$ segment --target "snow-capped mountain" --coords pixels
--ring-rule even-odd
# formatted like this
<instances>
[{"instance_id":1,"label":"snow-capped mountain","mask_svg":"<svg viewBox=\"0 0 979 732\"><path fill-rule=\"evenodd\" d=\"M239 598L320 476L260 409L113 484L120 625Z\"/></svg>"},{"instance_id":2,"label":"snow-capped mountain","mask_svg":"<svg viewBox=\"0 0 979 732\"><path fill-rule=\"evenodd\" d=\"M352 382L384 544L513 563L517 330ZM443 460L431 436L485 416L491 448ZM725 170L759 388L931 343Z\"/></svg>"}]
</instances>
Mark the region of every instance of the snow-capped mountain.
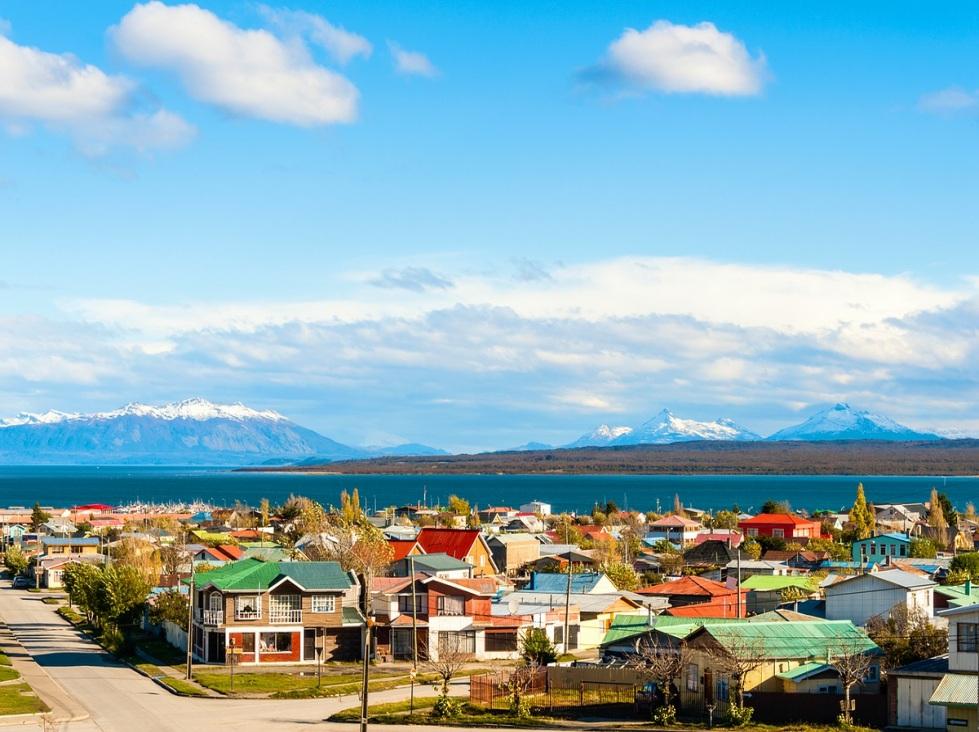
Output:
<instances>
[{"instance_id":1,"label":"snow-capped mountain","mask_svg":"<svg viewBox=\"0 0 979 732\"><path fill-rule=\"evenodd\" d=\"M728 419L721 419L710 422L703 422L677 417L668 409L664 409L651 419L635 427L622 426L614 427L604 424L566 446L567 448L594 446L651 444L666 444L702 440L722 440L737 441L760 440L760 436Z\"/></svg>"},{"instance_id":2,"label":"snow-capped mountain","mask_svg":"<svg viewBox=\"0 0 979 732\"><path fill-rule=\"evenodd\" d=\"M627 426L611 426L607 424L601 424L592 431L583 435L576 440L564 446L570 448L601 446L606 446L610 444L615 440L632 432L632 428Z\"/></svg>"},{"instance_id":3,"label":"snow-capped mountain","mask_svg":"<svg viewBox=\"0 0 979 732\"><path fill-rule=\"evenodd\" d=\"M663 409L656 416L614 440L612 445L661 444L703 440L742 441L761 440L760 436L728 419L721 419L705 422L677 417L668 409Z\"/></svg>"},{"instance_id":4,"label":"snow-capped mountain","mask_svg":"<svg viewBox=\"0 0 979 732\"><path fill-rule=\"evenodd\" d=\"M204 399L196 398L159 406L134 403L113 411L84 414L51 411L40 414L23 413L16 417L0 421L0 462L26 464L97 464L242 465L272 462L294 462L314 457L321 462L371 457L379 453L342 444L294 423L278 412L256 410L241 404L216 404ZM411 445L402 450L387 447L384 454L418 454L424 446Z\"/></svg>"},{"instance_id":5,"label":"snow-capped mountain","mask_svg":"<svg viewBox=\"0 0 979 732\"><path fill-rule=\"evenodd\" d=\"M888 440L892 441L931 440L942 439L936 434L916 431L889 418L866 410L858 410L845 403L839 403L831 408L818 412L800 424L785 428L766 438L772 441L802 440L806 441L847 440Z\"/></svg>"}]
</instances>

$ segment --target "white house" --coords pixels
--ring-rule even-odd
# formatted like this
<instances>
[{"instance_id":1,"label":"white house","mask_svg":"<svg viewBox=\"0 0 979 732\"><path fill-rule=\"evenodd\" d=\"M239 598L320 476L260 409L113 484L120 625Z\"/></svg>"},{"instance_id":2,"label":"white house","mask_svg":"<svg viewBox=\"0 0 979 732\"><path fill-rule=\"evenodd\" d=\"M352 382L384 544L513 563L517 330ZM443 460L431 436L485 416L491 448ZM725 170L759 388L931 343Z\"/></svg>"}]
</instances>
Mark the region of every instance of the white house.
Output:
<instances>
[{"instance_id":1,"label":"white house","mask_svg":"<svg viewBox=\"0 0 979 732\"><path fill-rule=\"evenodd\" d=\"M931 618L934 608L933 592L937 584L929 578L898 569L891 569L854 576L825 587L826 620L850 620L857 625L865 625L870 618L888 614L895 606L904 605L911 611L918 611Z\"/></svg>"},{"instance_id":2,"label":"white house","mask_svg":"<svg viewBox=\"0 0 979 732\"><path fill-rule=\"evenodd\" d=\"M944 706L929 703L941 681L948 672L948 656L944 655L913 662L904 666L888 671L888 695L893 694L895 703L890 704L888 723L892 727L920 730L946 730L946 710Z\"/></svg>"},{"instance_id":3,"label":"white house","mask_svg":"<svg viewBox=\"0 0 979 732\"><path fill-rule=\"evenodd\" d=\"M941 611L940 615L948 620L948 669L929 700L930 704L943 707L946 711L946 729L977 729L977 670L979 666L979 605L968 605Z\"/></svg>"},{"instance_id":4,"label":"white house","mask_svg":"<svg viewBox=\"0 0 979 732\"><path fill-rule=\"evenodd\" d=\"M547 516L552 515L552 505L538 500L533 500L519 506L519 512L526 513L537 514L541 516Z\"/></svg>"},{"instance_id":5,"label":"white house","mask_svg":"<svg viewBox=\"0 0 979 732\"><path fill-rule=\"evenodd\" d=\"M675 515L671 515L650 523L647 528L647 532L643 541L652 546L662 539L671 543L686 546L694 543L698 534L702 532L704 527L698 521Z\"/></svg>"}]
</instances>

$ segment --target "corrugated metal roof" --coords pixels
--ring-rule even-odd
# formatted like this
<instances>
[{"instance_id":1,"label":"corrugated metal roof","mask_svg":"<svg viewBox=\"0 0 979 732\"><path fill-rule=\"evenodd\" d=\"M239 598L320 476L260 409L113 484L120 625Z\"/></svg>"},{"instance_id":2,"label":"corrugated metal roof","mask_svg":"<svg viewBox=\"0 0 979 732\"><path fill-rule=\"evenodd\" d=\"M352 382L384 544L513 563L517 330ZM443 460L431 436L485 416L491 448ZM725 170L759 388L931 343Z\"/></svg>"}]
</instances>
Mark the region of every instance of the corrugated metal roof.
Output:
<instances>
[{"instance_id":1,"label":"corrugated metal roof","mask_svg":"<svg viewBox=\"0 0 979 732\"><path fill-rule=\"evenodd\" d=\"M776 674L777 678L798 682L827 671L835 671L835 668L826 663L810 662L801 665L788 671Z\"/></svg>"},{"instance_id":2,"label":"corrugated metal roof","mask_svg":"<svg viewBox=\"0 0 979 732\"><path fill-rule=\"evenodd\" d=\"M976 675L948 673L942 679L929 700L929 704L944 706L957 706L976 707L979 694L979 680Z\"/></svg>"},{"instance_id":3,"label":"corrugated metal roof","mask_svg":"<svg viewBox=\"0 0 979 732\"><path fill-rule=\"evenodd\" d=\"M408 559L409 565L413 562L416 568L420 567L440 571L457 570L471 568L472 565L443 553L436 554L416 555Z\"/></svg>"},{"instance_id":4,"label":"corrugated metal roof","mask_svg":"<svg viewBox=\"0 0 979 732\"><path fill-rule=\"evenodd\" d=\"M806 621L802 622L746 622L728 625L722 624L706 626L704 632L708 633L723 647L730 649L748 647L760 657L772 659L787 658L797 658L824 659L838 652L843 648L851 652L868 651L879 651L878 647L865 633L848 621Z\"/></svg>"},{"instance_id":5,"label":"corrugated metal roof","mask_svg":"<svg viewBox=\"0 0 979 732\"><path fill-rule=\"evenodd\" d=\"M568 573L544 573L534 572L531 576L531 581L528 590L533 592L550 593L565 593L567 589ZM589 572L587 573L574 573L570 575L572 593L585 593L593 591L600 581L606 576L601 572Z\"/></svg>"},{"instance_id":6,"label":"corrugated metal roof","mask_svg":"<svg viewBox=\"0 0 979 732\"><path fill-rule=\"evenodd\" d=\"M210 584L222 590L234 591L239 590L265 590L283 578L289 578L308 590L347 590L351 585L350 580L337 562L266 562L256 559L245 559L222 566L203 574L197 582L202 586Z\"/></svg>"},{"instance_id":7,"label":"corrugated metal roof","mask_svg":"<svg viewBox=\"0 0 979 732\"><path fill-rule=\"evenodd\" d=\"M808 591L814 591L817 589L814 583L810 577L802 576L772 575L754 575L742 581L741 586L743 590L759 590L764 591L781 590L786 588L795 587Z\"/></svg>"}]
</instances>

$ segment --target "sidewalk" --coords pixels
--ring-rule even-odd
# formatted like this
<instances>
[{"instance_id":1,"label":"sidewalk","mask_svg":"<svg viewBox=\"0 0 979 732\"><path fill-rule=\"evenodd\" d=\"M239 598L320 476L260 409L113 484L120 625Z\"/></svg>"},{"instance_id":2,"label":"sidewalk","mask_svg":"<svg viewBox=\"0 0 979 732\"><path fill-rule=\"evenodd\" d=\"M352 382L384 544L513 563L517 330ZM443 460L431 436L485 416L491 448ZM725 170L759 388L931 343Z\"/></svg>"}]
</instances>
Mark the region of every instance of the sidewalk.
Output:
<instances>
[{"instance_id":1,"label":"sidewalk","mask_svg":"<svg viewBox=\"0 0 979 732\"><path fill-rule=\"evenodd\" d=\"M199 684L193 680L186 680L184 672L177 671L175 668L160 661L143 649L137 646L135 649L136 656L148 663L157 667L161 673L159 676L149 676L155 681L164 676L185 683L201 693L202 697L219 698L228 698L223 695ZM170 693L175 693L173 689L164 685ZM142 673L142 669L138 670Z\"/></svg>"},{"instance_id":2,"label":"sidewalk","mask_svg":"<svg viewBox=\"0 0 979 732\"><path fill-rule=\"evenodd\" d=\"M39 666L14 636L6 625L0 625L0 651L7 655L13 668L20 673L23 681L29 684L37 695L52 710L45 715L57 724L82 720L88 718L89 714L78 702L65 692L59 684L53 680L45 670ZM11 724L24 724L24 719L9 720ZM6 726L2 717L0 717L0 726Z\"/></svg>"}]
</instances>

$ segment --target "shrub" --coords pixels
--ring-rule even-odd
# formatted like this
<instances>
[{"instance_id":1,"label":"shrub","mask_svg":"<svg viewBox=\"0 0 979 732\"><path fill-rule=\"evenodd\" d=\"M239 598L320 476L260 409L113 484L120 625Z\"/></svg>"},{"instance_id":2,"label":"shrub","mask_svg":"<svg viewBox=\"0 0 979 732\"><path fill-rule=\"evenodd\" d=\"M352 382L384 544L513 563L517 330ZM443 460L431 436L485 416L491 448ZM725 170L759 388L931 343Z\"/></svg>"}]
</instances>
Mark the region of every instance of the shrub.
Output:
<instances>
[{"instance_id":1,"label":"shrub","mask_svg":"<svg viewBox=\"0 0 979 732\"><path fill-rule=\"evenodd\" d=\"M730 726L739 727L746 725L751 721L753 714L753 707L747 706L739 706L736 704L731 704L728 709L727 714L727 722Z\"/></svg>"},{"instance_id":2,"label":"shrub","mask_svg":"<svg viewBox=\"0 0 979 732\"><path fill-rule=\"evenodd\" d=\"M459 716L461 709L461 705L459 701L447 695L443 694L438 697L432 709L432 716L439 718L450 718Z\"/></svg>"},{"instance_id":3,"label":"shrub","mask_svg":"<svg viewBox=\"0 0 979 732\"><path fill-rule=\"evenodd\" d=\"M676 708L672 705L665 705L654 709L651 716L651 721L655 724L661 726L673 726L676 722Z\"/></svg>"}]
</instances>

